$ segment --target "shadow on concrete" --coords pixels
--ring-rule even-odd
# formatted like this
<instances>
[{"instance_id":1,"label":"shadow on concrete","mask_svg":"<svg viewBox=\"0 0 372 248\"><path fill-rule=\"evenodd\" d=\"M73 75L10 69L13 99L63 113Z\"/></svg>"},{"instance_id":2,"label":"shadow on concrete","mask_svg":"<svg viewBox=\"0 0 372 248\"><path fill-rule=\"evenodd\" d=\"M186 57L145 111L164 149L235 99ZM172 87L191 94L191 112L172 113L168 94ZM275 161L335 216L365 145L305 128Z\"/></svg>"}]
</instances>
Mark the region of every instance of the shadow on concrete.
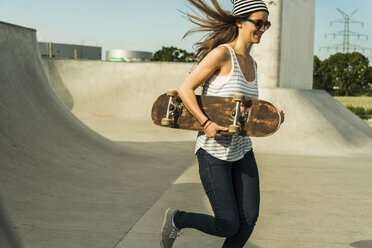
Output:
<instances>
[{"instance_id":1,"label":"shadow on concrete","mask_svg":"<svg viewBox=\"0 0 372 248\"><path fill-rule=\"evenodd\" d=\"M69 110L72 110L74 106L74 102L72 94L70 92L66 86L56 66L55 62L49 59L44 59L43 61L44 67L47 73L46 73L51 84L53 89L54 89L56 94L58 95L60 99L66 106Z\"/></svg>"},{"instance_id":2,"label":"shadow on concrete","mask_svg":"<svg viewBox=\"0 0 372 248\"><path fill-rule=\"evenodd\" d=\"M19 248L23 247L19 241L19 239L17 235L11 230L12 225L10 223L5 211L2 206L1 199L0 201L0 242L1 248Z\"/></svg>"},{"instance_id":3,"label":"shadow on concrete","mask_svg":"<svg viewBox=\"0 0 372 248\"><path fill-rule=\"evenodd\" d=\"M360 240L362 241L357 241L350 244L350 246L357 248L371 248L372 246L372 240Z\"/></svg>"},{"instance_id":4,"label":"shadow on concrete","mask_svg":"<svg viewBox=\"0 0 372 248\"><path fill-rule=\"evenodd\" d=\"M245 246L247 248L263 248L260 246L258 246L251 243L247 242Z\"/></svg>"}]
</instances>

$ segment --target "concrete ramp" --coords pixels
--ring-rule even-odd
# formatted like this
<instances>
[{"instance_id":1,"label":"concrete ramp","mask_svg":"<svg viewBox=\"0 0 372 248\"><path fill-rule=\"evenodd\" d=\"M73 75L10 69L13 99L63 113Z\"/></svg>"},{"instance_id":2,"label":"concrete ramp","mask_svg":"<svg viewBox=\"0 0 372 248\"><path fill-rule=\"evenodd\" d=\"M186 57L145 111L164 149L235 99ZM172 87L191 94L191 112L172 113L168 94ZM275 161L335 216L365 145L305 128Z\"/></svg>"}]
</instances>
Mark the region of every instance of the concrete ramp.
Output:
<instances>
[{"instance_id":1,"label":"concrete ramp","mask_svg":"<svg viewBox=\"0 0 372 248\"><path fill-rule=\"evenodd\" d=\"M263 152L267 152L281 154L290 154L314 156L358 156L372 156L372 128L366 123L323 90L306 90L279 88L277 89L260 89L260 98L271 102L280 109L283 109L286 114L286 120L277 133L271 136L263 138L253 138L253 143L256 150Z\"/></svg>"},{"instance_id":2,"label":"concrete ramp","mask_svg":"<svg viewBox=\"0 0 372 248\"><path fill-rule=\"evenodd\" d=\"M58 97L48 81L37 47L35 30L0 22L0 186L0 198L9 218L9 232L15 231L25 247L114 247L177 177L188 166L195 161L189 155L194 147L192 143L115 143L94 132L75 117ZM171 159L174 163L165 163Z\"/></svg>"}]
</instances>

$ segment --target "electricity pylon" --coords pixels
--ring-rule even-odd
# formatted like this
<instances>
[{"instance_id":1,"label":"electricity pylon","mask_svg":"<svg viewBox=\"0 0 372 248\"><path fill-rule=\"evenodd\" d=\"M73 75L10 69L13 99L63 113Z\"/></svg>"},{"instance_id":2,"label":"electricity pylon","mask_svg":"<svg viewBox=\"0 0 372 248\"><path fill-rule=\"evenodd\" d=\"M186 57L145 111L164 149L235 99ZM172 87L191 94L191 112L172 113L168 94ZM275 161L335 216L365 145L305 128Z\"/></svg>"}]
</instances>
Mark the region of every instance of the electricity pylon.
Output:
<instances>
[{"instance_id":1,"label":"electricity pylon","mask_svg":"<svg viewBox=\"0 0 372 248\"><path fill-rule=\"evenodd\" d=\"M349 53L351 51L349 50L358 51L372 51L372 49L353 44L350 43L350 37L358 37L359 41L361 37L365 37L367 41L368 40L368 36L364 34L357 33L350 30L350 23L355 24L361 24L363 28L364 27L364 23L360 21L356 21L351 19L352 15L353 15L359 10L357 9L353 11L353 12L348 15L344 12L338 8L337 9L343 17L343 19L342 19L331 21L330 25L332 26L333 23L343 23L344 25L344 29L345 30L336 32L325 34L325 38L332 35L335 40L336 36L343 36L343 43L341 44L337 44L329 46L324 46L319 48L319 52L322 49L326 49L329 51L334 48L337 52L340 50L345 53Z\"/></svg>"}]
</instances>

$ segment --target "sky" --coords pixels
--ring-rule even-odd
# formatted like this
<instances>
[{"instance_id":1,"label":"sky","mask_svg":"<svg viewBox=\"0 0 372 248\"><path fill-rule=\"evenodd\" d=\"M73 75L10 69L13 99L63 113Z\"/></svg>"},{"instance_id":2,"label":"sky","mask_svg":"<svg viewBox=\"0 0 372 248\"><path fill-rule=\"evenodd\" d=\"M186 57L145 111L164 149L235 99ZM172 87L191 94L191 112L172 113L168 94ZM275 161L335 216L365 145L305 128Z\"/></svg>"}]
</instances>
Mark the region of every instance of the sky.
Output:
<instances>
[{"instance_id":1,"label":"sky","mask_svg":"<svg viewBox=\"0 0 372 248\"><path fill-rule=\"evenodd\" d=\"M186 0L67 0L61 1L39 0L0 0L0 21L11 23L36 29L38 41L84 45L101 46L104 59L106 50L115 49L120 49L155 52L165 46L173 46L193 52L192 45L202 38L203 34L196 34L183 39L183 35L194 26L184 16L181 11L188 11ZM357 24L351 24L350 29L357 33L368 35L368 40L351 37L350 42L360 46L372 48L372 16L370 12L372 8L372 0L316 0L314 44L314 53L323 60L337 51L324 49L319 50L320 47L343 43L343 38L329 36L325 39L325 34L344 30L344 26L340 23L335 23L331 26L330 21L344 19L337 10L338 7L348 15L358 8L352 19L363 22L364 26ZM220 0L221 6L231 11L232 5L230 0ZM367 50L364 54L372 61L372 52Z\"/></svg>"}]
</instances>

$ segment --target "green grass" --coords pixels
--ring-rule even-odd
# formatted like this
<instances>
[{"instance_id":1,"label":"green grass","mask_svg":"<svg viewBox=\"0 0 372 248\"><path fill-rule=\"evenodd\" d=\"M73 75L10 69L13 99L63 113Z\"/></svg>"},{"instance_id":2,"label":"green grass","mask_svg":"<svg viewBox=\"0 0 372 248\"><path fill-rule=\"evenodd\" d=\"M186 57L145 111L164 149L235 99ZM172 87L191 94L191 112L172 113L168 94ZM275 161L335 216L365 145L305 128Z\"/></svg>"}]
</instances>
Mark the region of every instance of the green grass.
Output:
<instances>
[{"instance_id":1,"label":"green grass","mask_svg":"<svg viewBox=\"0 0 372 248\"><path fill-rule=\"evenodd\" d=\"M333 97L345 106L349 105L355 107L362 107L366 109L372 109L372 97L353 97L335 96L337 97Z\"/></svg>"},{"instance_id":2,"label":"green grass","mask_svg":"<svg viewBox=\"0 0 372 248\"><path fill-rule=\"evenodd\" d=\"M362 118L365 119L369 118L372 114L372 97L342 97L338 96L334 98L342 103L345 106L357 115Z\"/></svg>"}]
</instances>

